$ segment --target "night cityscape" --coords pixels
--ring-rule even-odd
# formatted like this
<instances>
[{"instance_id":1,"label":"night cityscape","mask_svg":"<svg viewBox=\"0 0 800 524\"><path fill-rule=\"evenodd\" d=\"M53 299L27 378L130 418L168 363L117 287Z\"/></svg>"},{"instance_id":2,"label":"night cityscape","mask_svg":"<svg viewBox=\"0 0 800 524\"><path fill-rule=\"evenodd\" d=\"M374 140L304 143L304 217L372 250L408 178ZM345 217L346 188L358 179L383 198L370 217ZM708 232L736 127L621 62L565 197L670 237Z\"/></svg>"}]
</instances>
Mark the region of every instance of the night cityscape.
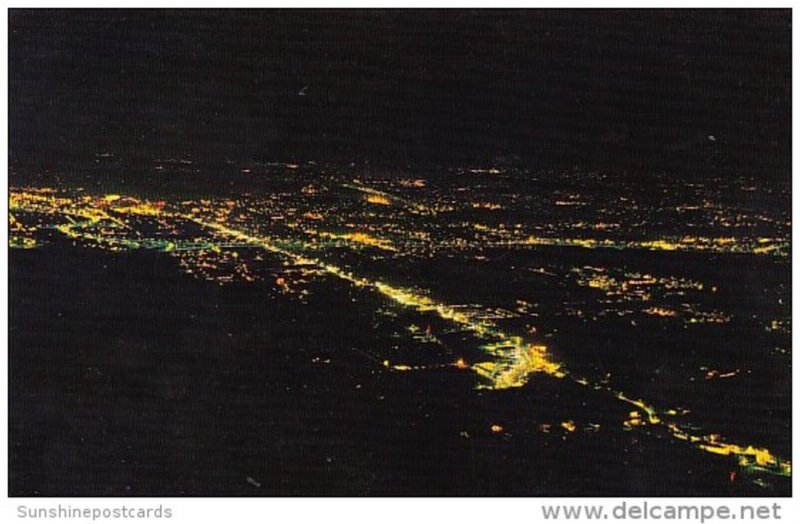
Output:
<instances>
[{"instance_id":1,"label":"night cityscape","mask_svg":"<svg viewBox=\"0 0 800 524\"><path fill-rule=\"evenodd\" d=\"M790 11L320 10L195 11L11 10L9 53L9 482L12 496L787 496L791 494L791 15Z\"/></svg>"}]
</instances>

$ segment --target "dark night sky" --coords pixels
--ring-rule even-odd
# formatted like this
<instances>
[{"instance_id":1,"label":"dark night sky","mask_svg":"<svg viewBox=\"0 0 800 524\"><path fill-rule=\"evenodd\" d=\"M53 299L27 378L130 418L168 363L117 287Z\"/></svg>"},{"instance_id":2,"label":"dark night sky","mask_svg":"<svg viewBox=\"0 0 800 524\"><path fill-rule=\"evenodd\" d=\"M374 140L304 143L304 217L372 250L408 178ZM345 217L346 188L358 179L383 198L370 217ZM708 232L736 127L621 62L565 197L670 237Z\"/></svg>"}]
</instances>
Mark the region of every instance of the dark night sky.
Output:
<instances>
[{"instance_id":1,"label":"dark night sky","mask_svg":"<svg viewBox=\"0 0 800 524\"><path fill-rule=\"evenodd\" d=\"M170 154L190 154L196 158L353 160L402 165L487 163L510 158L533 167L580 166L584 168L689 171L735 170L789 179L791 119L791 11L385 11L10 11L10 149L12 164L62 161L107 150L149 158Z\"/></svg>"}]
</instances>

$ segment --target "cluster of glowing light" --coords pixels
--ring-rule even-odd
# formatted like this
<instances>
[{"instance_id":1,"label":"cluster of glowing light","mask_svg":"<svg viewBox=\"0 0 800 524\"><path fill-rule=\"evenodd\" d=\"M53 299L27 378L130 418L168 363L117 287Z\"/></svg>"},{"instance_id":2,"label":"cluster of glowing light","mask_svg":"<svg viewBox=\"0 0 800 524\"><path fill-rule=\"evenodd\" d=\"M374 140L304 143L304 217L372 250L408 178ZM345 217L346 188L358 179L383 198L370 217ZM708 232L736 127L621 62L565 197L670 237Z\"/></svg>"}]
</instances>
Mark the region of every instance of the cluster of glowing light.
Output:
<instances>
[{"instance_id":1,"label":"cluster of glowing light","mask_svg":"<svg viewBox=\"0 0 800 524\"><path fill-rule=\"evenodd\" d=\"M667 319L681 319L687 324L710 323L724 323L730 320L729 316L717 311L703 311L698 304L704 302L701 293L716 293L717 286L706 286L701 282L695 280L670 276L657 276L645 273L628 272L600 267L585 266L571 269L571 273L576 275L576 284L604 292L604 299L594 304L590 303L580 310L568 311L572 315L596 319L607 314L630 315L640 312L645 315ZM602 310L585 313L584 309L595 310L597 305L601 306ZM636 321L631 322L636 326Z\"/></svg>"},{"instance_id":2,"label":"cluster of glowing light","mask_svg":"<svg viewBox=\"0 0 800 524\"><path fill-rule=\"evenodd\" d=\"M473 202L470 206L474 209L478 209L493 210L491 211L503 209L503 206L499 204L491 202Z\"/></svg>"},{"instance_id":3,"label":"cluster of glowing light","mask_svg":"<svg viewBox=\"0 0 800 524\"><path fill-rule=\"evenodd\" d=\"M700 370L704 373L701 378L705 380L730 379L737 376L741 373L741 369L736 369L729 371L722 371L715 369L710 369L706 366L701 366ZM693 382L697 379L694 377L690 377L689 380Z\"/></svg>"},{"instance_id":4,"label":"cluster of glowing light","mask_svg":"<svg viewBox=\"0 0 800 524\"><path fill-rule=\"evenodd\" d=\"M307 219L308 220L320 221L324 219L324 217L321 213L308 211L310 212L303 213L303 218Z\"/></svg>"},{"instance_id":5,"label":"cluster of glowing light","mask_svg":"<svg viewBox=\"0 0 800 524\"><path fill-rule=\"evenodd\" d=\"M629 413L629 417L623 421L623 425L627 428L637 427L643 424L643 421L640 412L635 410Z\"/></svg>"},{"instance_id":6,"label":"cluster of glowing light","mask_svg":"<svg viewBox=\"0 0 800 524\"><path fill-rule=\"evenodd\" d=\"M664 317L675 317L679 314L674 310L661 307L655 307L655 306L643 310L643 313L653 316Z\"/></svg>"},{"instance_id":7,"label":"cluster of glowing light","mask_svg":"<svg viewBox=\"0 0 800 524\"><path fill-rule=\"evenodd\" d=\"M402 179L399 183L401 187L412 188L420 189L426 187L426 181L423 179Z\"/></svg>"},{"instance_id":8,"label":"cluster of glowing light","mask_svg":"<svg viewBox=\"0 0 800 524\"><path fill-rule=\"evenodd\" d=\"M26 249L31 249L37 246L36 240L31 235L36 232L36 228L27 226L16 219L13 213L9 213L9 245L11 248Z\"/></svg>"},{"instance_id":9,"label":"cluster of glowing light","mask_svg":"<svg viewBox=\"0 0 800 524\"><path fill-rule=\"evenodd\" d=\"M486 380L483 387L498 390L523 386L534 375L538 374L560 379L567 379L596 391L608 393L617 399L638 408L623 423L630 427L667 428L668 434L708 453L736 457L744 471L761 472L787 476L791 475L791 462L775 455L763 447L731 443L716 435L696 435L675 420L679 413L675 410L659 410L640 399L636 399L602 384L595 384L585 378L574 376L559 363L550 358L547 347L505 333L475 313L433 299L424 292L358 276L339 266L303 254L293 249L293 243L243 231L216 221L219 216L227 217L227 213L207 212L213 219L204 218L202 210L211 208L212 202L206 201L186 212L158 204L115 195L107 195L99 199L88 196L76 197L59 197L53 191L13 191L10 200L12 210L28 211L63 217L64 221L56 226L57 231L73 239L91 241L101 247L117 249L137 249L148 248L174 252L181 248L173 239L126 238L121 232L136 233L123 219L140 216L155 217L169 221L181 220L193 223L207 231L213 232L215 241L205 239L205 245L196 252L238 259L237 252L231 250L231 246L256 247L285 258L297 267L309 266L322 273L337 277L360 288L371 289L395 304L422 313L434 315L488 341L480 347L490 360L469 365L462 358L439 366L461 369L470 369ZM384 366L396 371L411 371L435 367L391 363L386 359ZM691 243L680 244L638 243L639 247L670 250L674 245L680 250ZM733 248L739 245L727 239L703 244L699 238L697 245ZM591 240L566 241L567 245L582 245L586 247L610 247ZM355 243L373 242L369 236L348 238ZM575 431L574 421L565 421L560 425L567 431ZM608 280L595 280L595 287L602 289L611 285ZM289 286L283 276L275 278L276 286ZM643 278L644 285L652 285L651 278Z\"/></svg>"},{"instance_id":10,"label":"cluster of glowing light","mask_svg":"<svg viewBox=\"0 0 800 524\"><path fill-rule=\"evenodd\" d=\"M365 196L366 202L373 204L386 206L391 205L391 201L386 196L374 194L370 194Z\"/></svg>"},{"instance_id":11,"label":"cluster of glowing light","mask_svg":"<svg viewBox=\"0 0 800 524\"><path fill-rule=\"evenodd\" d=\"M148 202L132 201L127 203L127 205L116 207L113 209L120 213L148 216L157 216L161 214L161 210L158 204L153 204Z\"/></svg>"},{"instance_id":12,"label":"cluster of glowing light","mask_svg":"<svg viewBox=\"0 0 800 524\"><path fill-rule=\"evenodd\" d=\"M17 235L9 235L9 247L19 249L32 249L37 247L37 243L35 239L28 237L21 236Z\"/></svg>"},{"instance_id":13,"label":"cluster of glowing light","mask_svg":"<svg viewBox=\"0 0 800 524\"><path fill-rule=\"evenodd\" d=\"M712 252L717 253L747 253L759 255L767 254L781 256L788 254L789 243L787 239L774 238L738 239L727 237L720 238L692 237L688 236L671 239L639 240L622 241L607 239L581 238L557 238L551 237L529 236L523 243L532 246L577 247L588 249L636 249L658 251Z\"/></svg>"},{"instance_id":14,"label":"cluster of glowing light","mask_svg":"<svg viewBox=\"0 0 800 524\"><path fill-rule=\"evenodd\" d=\"M658 290L663 293L670 292L678 293L689 291L702 291L704 287L703 283L694 280L669 276L657 277L653 275L631 272L615 271L601 267L585 266L578 268L572 268L571 272L577 276L576 284L604 291L609 296L617 296L632 300L648 301L651 296L652 290Z\"/></svg>"},{"instance_id":15,"label":"cluster of glowing light","mask_svg":"<svg viewBox=\"0 0 800 524\"><path fill-rule=\"evenodd\" d=\"M792 470L791 462L775 455L767 449L750 445L744 446L726 442L717 434L713 434L701 436L692 435L674 424L669 424L669 428L675 438L695 444L698 449L706 452L724 456L732 456L736 458L739 466L747 472L759 472L779 475L787 477L791 476Z\"/></svg>"},{"instance_id":16,"label":"cluster of glowing light","mask_svg":"<svg viewBox=\"0 0 800 524\"><path fill-rule=\"evenodd\" d=\"M362 232L335 234L337 233L321 232L317 235L322 238L338 239L387 251L395 252L399 251L393 245L390 240L378 238Z\"/></svg>"},{"instance_id":17,"label":"cluster of glowing light","mask_svg":"<svg viewBox=\"0 0 800 524\"><path fill-rule=\"evenodd\" d=\"M506 337L501 341L485 345L481 348L488 354L497 357L494 361L478 363L473 365L473 369L480 375L490 380L490 389L499 390L520 387L524 385L532 374L543 373L558 378L564 378L566 374L560 364L549 359L546 346L526 343L519 337Z\"/></svg>"},{"instance_id":18,"label":"cluster of glowing light","mask_svg":"<svg viewBox=\"0 0 800 524\"><path fill-rule=\"evenodd\" d=\"M365 198L367 202L379 205L396 205L407 209L412 212L422 214L437 214L434 210L416 202L413 202L395 195L369 187L355 179L353 184L342 184L342 187L358 191L365 194Z\"/></svg>"}]
</instances>

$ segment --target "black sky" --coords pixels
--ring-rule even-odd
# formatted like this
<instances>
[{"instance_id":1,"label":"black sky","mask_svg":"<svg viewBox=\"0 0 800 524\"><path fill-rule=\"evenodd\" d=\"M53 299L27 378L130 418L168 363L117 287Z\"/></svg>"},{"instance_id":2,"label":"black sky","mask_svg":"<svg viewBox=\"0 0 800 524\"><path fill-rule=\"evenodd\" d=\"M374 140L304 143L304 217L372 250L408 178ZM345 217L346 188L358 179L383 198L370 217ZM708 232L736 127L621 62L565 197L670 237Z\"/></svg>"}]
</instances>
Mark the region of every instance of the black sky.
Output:
<instances>
[{"instance_id":1,"label":"black sky","mask_svg":"<svg viewBox=\"0 0 800 524\"><path fill-rule=\"evenodd\" d=\"M515 160L535 167L580 166L584 168L665 170L674 172L728 170L788 178L791 155L791 11L753 11L403 10L187 11L11 10L9 18L10 151L12 163L56 162L106 151L150 157L178 154L207 158L361 161L389 164L466 164Z\"/></svg>"}]
</instances>

